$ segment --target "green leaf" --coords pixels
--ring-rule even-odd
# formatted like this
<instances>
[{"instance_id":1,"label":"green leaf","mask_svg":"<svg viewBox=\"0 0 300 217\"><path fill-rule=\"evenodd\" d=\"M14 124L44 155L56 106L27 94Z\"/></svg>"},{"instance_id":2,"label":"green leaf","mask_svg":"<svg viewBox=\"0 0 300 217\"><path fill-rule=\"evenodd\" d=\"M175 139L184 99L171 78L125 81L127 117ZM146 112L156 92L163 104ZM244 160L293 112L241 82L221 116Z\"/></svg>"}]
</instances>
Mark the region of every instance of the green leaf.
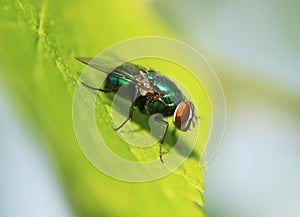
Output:
<instances>
[{"instance_id":1,"label":"green leaf","mask_svg":"<svg viewBox=\"0 0 300 217\"><path fill-rule=\"evenodd\" d=\"M198 167L199 156L202 149L202 143L198 143L191 157L171 175L156 181L139 184L123 182L108 177L97 170L91 165L81 151L74 134L72 122L72 98L80 73L84 66L74 60L74 56L92 56L112 44L128 38L146 35L158 35L176 38L173 32L158 17L145 1L89 1L88 3L77 0L73 1L34 1L24 0L14 1L4 0L1 5L0 18L0 51L1 75L12 98L16 100L16 110L24 114L24 120L36 130L38 134L46 138L48 144L47 149L51 155L58 174L61 178L65 191L76 216L152 216L205 216L201 208L204 203L201 195L204 191L202 185L202 169ZM109 107L99 102L103 98L100 94L96 110L98 126L105 121L109 123L105 127L101 126L100 132L108 135L111 139L118 142L116 146L112 146L113 151L122 156L140 161L146 161L157 158L158 147L139 149L127 144L117 137L111 126ZM199 141L204 141L208 133L208 123L203 123ZM170 68L157 64L156 67L161 71L169 72ZM171 149L171 137L168 137L164 151ZM209 110L209 105L204 105L203 114L208 116ZM138 124L133 123L134 127L139 128ZM148 132L143 128L141 133ZM179 72L175 76L181 76ZM137 115L137 119L142 116Z\"/></svg>"}]
</instances>

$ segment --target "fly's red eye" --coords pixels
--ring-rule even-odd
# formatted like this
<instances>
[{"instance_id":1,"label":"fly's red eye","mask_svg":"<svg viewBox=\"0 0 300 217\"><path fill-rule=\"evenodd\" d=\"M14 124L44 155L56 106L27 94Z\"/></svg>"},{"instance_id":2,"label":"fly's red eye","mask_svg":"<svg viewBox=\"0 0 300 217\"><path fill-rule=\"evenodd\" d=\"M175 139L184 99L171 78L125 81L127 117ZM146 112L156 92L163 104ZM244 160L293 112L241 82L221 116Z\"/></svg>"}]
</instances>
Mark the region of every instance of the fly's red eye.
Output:
<instances>
[{"instance_id":1,"label":"fly's red eye","mask_svg":"<svg viewBox=\"0 0 300 217\"><path fill-rule=\"evenodd\" d=\"M187 131L188 130L193 116L193 112L191 106L188 101L182 101L177 107L174 113L174 117L173 121L175 126L179 129L183 131Z\"/></svg>"}]
</instances>

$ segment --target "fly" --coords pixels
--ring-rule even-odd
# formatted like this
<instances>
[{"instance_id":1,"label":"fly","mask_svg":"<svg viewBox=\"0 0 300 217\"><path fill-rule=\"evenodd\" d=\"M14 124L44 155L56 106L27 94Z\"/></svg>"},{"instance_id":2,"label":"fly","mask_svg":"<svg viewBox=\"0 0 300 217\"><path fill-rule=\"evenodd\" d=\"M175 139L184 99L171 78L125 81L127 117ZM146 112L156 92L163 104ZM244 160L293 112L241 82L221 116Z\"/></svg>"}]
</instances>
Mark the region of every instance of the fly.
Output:
<instances>
[{"instance_id":1,"label":"fly","mask_svg":"<svg viewBox=\"0 0 300 217\"><path fill-rule=\"evenodd\" d=\"M147 115L158 113L163 114L155 119L166 126L162 137L159 142L160 146L159 153L160 160L163 164L162 147L168 130L169 124L163 117L173 116L173 123L176 128L184 132L190 129L192 123L193 127L195 127L197 123L197 118L195 115L193 103L187 100L178 87L169 79L157 72L151 69L147 69L141 66L127 62L117 67L115 67L111 70L108 70L108 62L103 60L92 61L93 58L76 57L77 60L107 74L105 82L104 88L98 88L90 86L84 82L80 82L87 88L107 93L110 92L117 92L120 87L125 85L131 87L131 91L134 99L130 107L128 118L119 126L113 129L116 131L122 128L130 119L131 122L135 109L137 108L143 113Z\"/></svg>"}]
</instances>

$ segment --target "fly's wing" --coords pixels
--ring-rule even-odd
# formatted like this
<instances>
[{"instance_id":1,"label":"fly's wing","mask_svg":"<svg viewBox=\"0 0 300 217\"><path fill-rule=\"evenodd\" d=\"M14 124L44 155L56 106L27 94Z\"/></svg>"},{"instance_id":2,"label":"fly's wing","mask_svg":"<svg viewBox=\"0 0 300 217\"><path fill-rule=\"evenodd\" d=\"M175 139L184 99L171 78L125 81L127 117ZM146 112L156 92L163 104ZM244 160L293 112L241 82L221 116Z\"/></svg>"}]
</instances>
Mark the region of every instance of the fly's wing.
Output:
<instances>
[{"instance_id":1,"label":"fly's wing","mask_svg":"<svg viewBox=\"0 0 300 217\"><path fill-rule=\"evenodd\" d=\"M146 91L153 92L153 90L150 86L145 84L140 78L139 80L139 76L141 73L141 71L146 72L146 70L142 67L127 62L121 65L117 66L115 66L110 62L104 59L96 58L76 57L77 60L93 68L103 72L107 74L110 74L121 79L133 84L141 88Z\"/></svg>"},{"instance_id":2,"label":"fly's wing","mask_svg":"<svg viewBox=\"0 0 300 217\"><path fill-rule=\"evenodd\" d=\"M119 66L115 66L110 62L106 60L98 58L92 58L80 57L76 57L77 60L93 68L103 72L107 74L112 74L117 77L123 79L123 78L127 80L128 79L133 79L133 75L127 69L127 71L123 69L123 65ZM132 64L131 65L135 66L136 69L138 67Z\"/></svg>"}]
</instances>

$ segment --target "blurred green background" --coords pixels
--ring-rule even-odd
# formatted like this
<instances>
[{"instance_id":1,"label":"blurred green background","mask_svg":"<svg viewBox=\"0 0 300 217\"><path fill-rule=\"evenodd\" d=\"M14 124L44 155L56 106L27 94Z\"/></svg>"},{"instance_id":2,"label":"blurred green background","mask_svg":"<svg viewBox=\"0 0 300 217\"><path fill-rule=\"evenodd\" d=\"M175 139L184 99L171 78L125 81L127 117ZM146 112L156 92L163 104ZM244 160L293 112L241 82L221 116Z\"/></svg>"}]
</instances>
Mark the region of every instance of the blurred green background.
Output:
<instances>
[{"instance_id":1,"label":"blurred green background","mask_svg":"<svg viewBox=\"0 0 300 217\"><path fill-rule=\"evenodd\" d=\"M298 205L300 198L300 148L300 119L299 74L300 2L295 0L281 1L199 1L159 0L101 1L15 1L1 0L0 18L0 116L1 143L0 160L0 216L182 216L202 216L217 217L261 216L265 217L298 216L300 212ZM221 149L204 173L204 203L201 195L192 191L197 187L202 190L202 171L198 171L193 162L189 163L186 178L179 173L155 182L140 184L124 183L105 176L90 165L81 152L73 132L71 111L72 94L82 66L74 62L73 56L93 56L111 44L133 37L147 35L166 36L181 40L191 45L206 57L216 71L224 88L228 109L228 119L227 128Z\"/></svg>"}]
</instances>

